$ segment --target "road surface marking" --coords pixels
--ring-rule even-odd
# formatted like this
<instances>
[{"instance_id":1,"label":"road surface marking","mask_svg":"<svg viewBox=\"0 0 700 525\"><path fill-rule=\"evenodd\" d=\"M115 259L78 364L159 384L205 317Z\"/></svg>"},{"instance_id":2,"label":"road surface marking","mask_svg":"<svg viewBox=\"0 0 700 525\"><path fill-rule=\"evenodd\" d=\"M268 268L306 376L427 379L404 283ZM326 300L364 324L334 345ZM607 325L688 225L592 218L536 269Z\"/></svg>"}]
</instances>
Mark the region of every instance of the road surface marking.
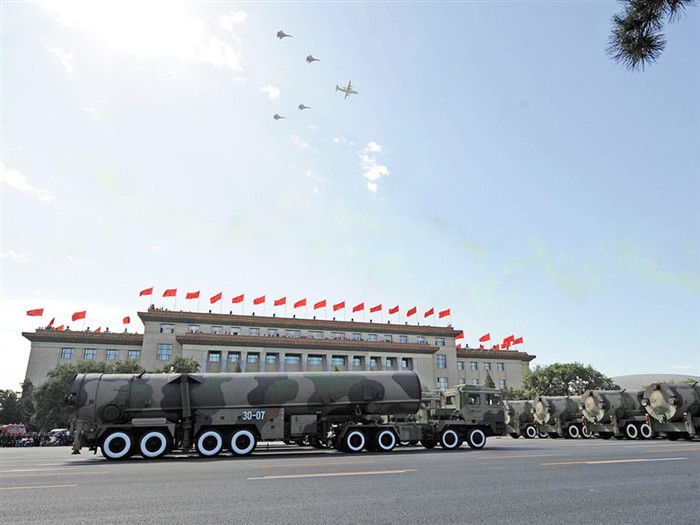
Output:
<instances>
[{"instance_id":1,"label":"road surface marking","mask_svg":"<svg viewBox=\"0 0 700 525\"><path fill-rule=\"evenodd\" d=\"M340 461L338 462L312 463L301 463L279 464L274 464L254 466L252 468L256 469L273 468L285 468L289 467L310 466L322 466L345 465L372 464L374 464L374 461L348 461L346 462Z\"/></svg>"},{"instance_id":2,"label":"road surface marking","mask_svg":"<svg viewBox=\"0 0 700 525\"><path fill-rule=\"evenodd\" d=\"M72 474L67 472L65 473L57 473L35 474L17 474L5 475L3 472L3 478L17 478L40 477L65 476ZM91 475L98 474L108 474L108 471L103 471L99 472L80 473L83 474L87 474Z\"/></svg>"},{"instance_id":3,"label":"road surface marking","mask_svg":"<svg viewBox=\"0 0 700 525\"><path fill-rule=\"evenodd\" d=\"M525 458L548 457L563 456L567 456L570 454L540 454L536 455L518 455L496 456L480 456L475 459L500 459L521 458Z\"/></svg>"},{"instance_id":4,"label":"road surface marking","mask_svg":"<svg viewBox=\"0 0 700 525\"><path fill-rule=\"evenodd\" d=\"M607 464L623 463L644 462L663 461L686 460L689 458L683 457L678 457L674 458L638 458L630 459L608 460L573 461L567 462L561 462L541 463L541 465L548 466L567 465L584 464L588 465Z\"/></svg>"},{"instance_id":5,"label":"road surface marking","mask_svg":"<svg viewBox=\"0 0 700 525\"><path fill-rule=\"evenodd\" d=\"M347 472L318 473L306 474L299 474L277 475L265 476L261 477L247 478L249 480L265 480L288 479L310 478L323 477L359 476L364 475L402 474L403 473L416 472L416 469L407 469L403 470L391 470L369 471Z\"/></svg>"},{"instance_id":6,"label":"road surface marking","mask_svg":"<svg viewBox=\"0 0 700 525\"><path fill-rule=\"evenodd\" d=\"M74 488L79 486L76 484L69 484L65 485L50 485L36 486L4 487L0 487L0 490L23 490L38 489L61 488Z\"/></svg>"}]
</instances>

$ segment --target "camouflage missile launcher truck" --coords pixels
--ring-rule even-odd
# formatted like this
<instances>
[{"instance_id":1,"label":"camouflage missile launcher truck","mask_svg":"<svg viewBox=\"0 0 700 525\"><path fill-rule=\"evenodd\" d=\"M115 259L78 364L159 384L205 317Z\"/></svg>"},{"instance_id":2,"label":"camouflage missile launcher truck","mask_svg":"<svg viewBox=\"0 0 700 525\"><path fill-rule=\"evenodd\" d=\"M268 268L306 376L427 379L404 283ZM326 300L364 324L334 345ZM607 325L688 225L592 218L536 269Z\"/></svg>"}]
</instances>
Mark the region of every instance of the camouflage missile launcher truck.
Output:
<instances>
[{"instance_id":1,"label":"camouflage missile launcher truck","mask_svg":"<svg viewBox=\"0 0 700 525\"><path fill-rule=\"evenodd\" d=\"M213 457L226 449L234 455L244 456L251 453L259 441L296 441L304 439L309 442L329 445L346 452L358 452L364 449L391 451L399 441L420 440L427 448L440 442L443 448L457 448L465 438L472 448L483 448L487 436L504 433L503 411L497 389L482 389L475 394L458 389L451 407L443 400L439 407L421 403L420 380L414 372L328 372L294 373L173 374L77 374L66 402L72 407L72 422L75 433L74 452L84 445L96 451L99 446L107 459L121 459L137 454L147 458L158 458L174 450L195 450L200 456Z\"/></svg>"},{"instance_id":2,"label":"camouflage missile launcher truck","mask_svg":"<svg viewBox=\"0 0 700 525\"><path fill-rule=\"evenodd\" d=\"M587 390L581 395L580 408L585 420L585 429L603 439L608 439L614 436L619 439L625 437L629 439L650 439L653 435L652 427L646 422L646 412L641 403L643 391L609 390Z\"/></svg>"},{"instance_id":3,"label":"camouflage missile launcher truck","mask_svg":"<svg viewBox=\"0 0 700 525\"><path fill-rule=\"evenodd\" d=\"M504 401L505 415L506 431L511 437L516 438L523 436L528 439L536 438L538 434L533 413L532 403L528 401L511 400L513 401Z\"/></svg>"},{"instance_id":4,"label":"camouflage missile launcher truck","mask_svg":"<svg viewBox=\"0 0 700 525\"><path fill-rule=\"evenodd\" d=\"M700 384L696 383L692 384L654 383L648 386L642 395L641 404L645 409L648 416L648 420L654 432L664 433L666 438L670 440L675 440L679 438L690 439L700 435Z\"/></svg>"},{"instance_id":5,"label":"camouflage missile launcher truck","mask_svg":"<svg viewBox=\"0 0 700 525\"><path fill-rule=\"evenodd\" d=\"M583 416L579 407L581 396L539 396L532 402L533 408L533 413L539 432L548 434L550 438L564 437L574 439L582 437L587 438L592 437L582 422Z\"/></svg>"}]
</instances>

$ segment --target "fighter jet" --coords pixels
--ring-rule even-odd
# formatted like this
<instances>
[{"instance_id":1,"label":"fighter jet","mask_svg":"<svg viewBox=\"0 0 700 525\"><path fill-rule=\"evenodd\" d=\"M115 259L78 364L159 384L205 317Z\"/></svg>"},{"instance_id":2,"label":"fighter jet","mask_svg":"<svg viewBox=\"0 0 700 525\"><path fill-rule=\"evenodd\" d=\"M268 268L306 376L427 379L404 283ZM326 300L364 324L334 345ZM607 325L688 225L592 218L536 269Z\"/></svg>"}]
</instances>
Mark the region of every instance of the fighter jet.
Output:
<instances>
[{"instance_id":1,"label":"fighter jet","mask_svg":"<svg viewBox=\"0 0 700 525\"><path fill-rule=\"evenodd\" d=\"M285 37L292 37L292 35L286 34L281 30L279 30L276 34L277 38L282 39Z\"/></svg>"},{"instance_id":2,"label":"fighter jet","mask_svg":"<svg viewBox=\"0 0 700 525\"><path fill-rule=\"evenodd\" d=\"M287 118L278 114L275 114L273 117L274 120L286 119Z\"/></svg>"},{"instance_id":3,"label":"fighter jet","mask_svg":"<svg viewBox=\"0 0 700 525\"><path fill-rule=\"evenodd\" d=\"M310 109L311 109L310 107L303 105L305 104L301 104L298 106L299 110Z\"/></svg>"},{"instance_id":4,"label":"fighter jet","mask_svg":"<svg viewBox=\"0 0 700 525\"><path fill-rule=\"evenodd\" d=\"M337 85L336 86L335 90L338 91L345 93L345 100L349 95L354 94L358 94L358 92L354 90L350 80L347 86L348 87L341 87Z\"/></svg>"},{"instance_id":5,"label":"fighter jet","mask_svg":"<svg viewBox=\"0 0 700 525\"><path fill-rule=\"evenodd\" d=\"M318 59L312 56L313 55L308 55L306 58L307 63L311 63L314 61L320 61L320 59Z\"/></svg>"}]
</instances>

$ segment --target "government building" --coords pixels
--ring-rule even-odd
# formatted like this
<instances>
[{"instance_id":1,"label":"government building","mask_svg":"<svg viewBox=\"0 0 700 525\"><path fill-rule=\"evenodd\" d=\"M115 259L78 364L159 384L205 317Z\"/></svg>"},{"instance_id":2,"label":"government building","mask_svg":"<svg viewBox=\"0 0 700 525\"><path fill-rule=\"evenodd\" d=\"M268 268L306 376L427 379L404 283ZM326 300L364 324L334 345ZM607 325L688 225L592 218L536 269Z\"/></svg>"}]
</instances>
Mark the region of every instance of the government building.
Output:
<instances>
[{"instance_id":1,"label":"government building","mask_svg":"<svg viewBox=\"0 0 700 525\"><path fill-rule=\"evenodd\" d=\"M83 361L102 361L135 360L147 371L161 368L176 357L191 357L201 364L201 372L304 372L327 371L389 371L412 370L418 374L424 391L442 390L461 384L484 385L489 374L497 388L520 387L534 355L514 350L491 350L483 348L458 348L456 338L462 333L454 328L417 325L312 319L174 311L152 307L138 315L144 326L144 334L44 329L22 333L31 343L26 379L37 385L45 380L49 371L58 365Z\"/></svg>"}]
</instances>

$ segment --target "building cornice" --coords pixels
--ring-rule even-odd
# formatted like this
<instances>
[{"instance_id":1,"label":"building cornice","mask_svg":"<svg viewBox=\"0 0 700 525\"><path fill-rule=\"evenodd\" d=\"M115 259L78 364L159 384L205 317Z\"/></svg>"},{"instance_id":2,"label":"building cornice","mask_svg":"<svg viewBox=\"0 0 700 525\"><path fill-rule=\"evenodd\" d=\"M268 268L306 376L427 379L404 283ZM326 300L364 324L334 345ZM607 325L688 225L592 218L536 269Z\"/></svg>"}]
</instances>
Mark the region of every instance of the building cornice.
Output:
<instances>
[{"instance_id":1,"label":"building cornice","mask_svg":"<svg viewBox=\"0 0 700 525\"><path fill-rule=\"evenodd\" d=\"M536 355L531 355L526 353L513 350L502 350L480 349L474 349L469 348L465 349L456 349L456 358L471 358L488 359L511 360L516 360L529 362L535 359Z\"/></svg>"},{"instance_id":2,"label":"building cornice","mask_svg":"<svg viewBox=\"0 0 700 525\"><path fill-rule=\"evenodd\" d=\"M68 330L38 329L34 332L22 332L22 336L32 342L46 342L63 343L86 344L105 344L120 345L141 346L143 342L143 335L134 333L78 331Z\"/></svg>"}]
</instances>

